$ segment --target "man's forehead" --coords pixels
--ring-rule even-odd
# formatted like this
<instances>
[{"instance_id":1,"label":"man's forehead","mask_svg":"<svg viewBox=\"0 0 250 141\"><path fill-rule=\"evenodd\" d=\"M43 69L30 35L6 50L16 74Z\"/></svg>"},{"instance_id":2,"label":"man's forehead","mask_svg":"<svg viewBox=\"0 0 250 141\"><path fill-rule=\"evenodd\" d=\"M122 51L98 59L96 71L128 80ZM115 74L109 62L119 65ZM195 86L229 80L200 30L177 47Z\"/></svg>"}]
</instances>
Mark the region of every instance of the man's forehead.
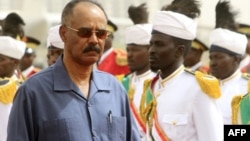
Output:
<instances>
[{"instance_id":1,"label":"man's forehead","mask_svg":"<svg viewBox=\"0 0 250 141\"><path fill-rule=\"evenodd\" d=\"M82 6L78 5L80 6L75 7L73 11L73 17L76 21L77 23L79 20L83 20L87 22L91 20L95 20L96 19L100 20L101 19L106 26L107 24L107 19L105 14L104 11L97 6L93 5L92 6L80 5Z\"/></svg>"},{"instance_id":2,"label":"man's forehead","mask_svg":"<svg viewBox=\"0 0 250 141\"><path fill-rule=\"evenodd\" d=\"M5 58L3 59L7 58L11 58L5 55L1 54L0 54L0 58Z\"/></svg>"}]
</instances>

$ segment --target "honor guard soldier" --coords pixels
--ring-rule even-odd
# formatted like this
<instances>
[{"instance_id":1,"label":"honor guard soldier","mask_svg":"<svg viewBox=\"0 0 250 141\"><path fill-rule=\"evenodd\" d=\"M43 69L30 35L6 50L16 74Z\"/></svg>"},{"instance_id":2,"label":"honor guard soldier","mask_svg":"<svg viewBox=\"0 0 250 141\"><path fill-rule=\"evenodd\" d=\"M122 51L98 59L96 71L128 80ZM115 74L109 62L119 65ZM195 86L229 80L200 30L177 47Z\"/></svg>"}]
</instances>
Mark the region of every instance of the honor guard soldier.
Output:
<instances>
[{"instance_id":1,"label":"honor guard soldier","mask_svg":"<svg viewBox=\"0 0 250 141\"><path fill-rule=\"evenodd\" d=\"M183 64L185 56L192 43L196 36L197 24L195 18L200 15L199 2L194 0L176 0L161 10L164 10L156 12L153 18L153 29L150 44L149 54L150 56L150 68L154 71L158 71L157 76L151 80L144 83L145 88L143 92L141 107L144 117L143 117L147 122L147 140L164 141L223 141L223 126L222 117L217 104L216 105L217 100L220 96L219 82L216 78L198 71L193 72L185 68Z\"/></svg>"},{"instance_id":2,"label":"honor guard soldier","mask_svg":"<svg viewBox=\"0 0 250 141\"><path fill-rule=\"evenodd\" d=\"M184 64L184 66L192 70L192 71L196 71L196 70L200 71L204 73L208 73L209 69L209 67L208 65L204 65L204 64L201 59L202 59L202 56L204 52L208 50L208 47L202 42L197 38L195 38L192 43L192 45L187 54L185 57Z\"/></svg>"},{"instance_id":3,"label":"honor guard soldier","mask_svg":"<svg viewBox=\"0 0 250 141\"><path fill-rule=\"evenodd\" d=\"M50 66L54 64L59 56L62 54L63 54L64 44L60 36L59 31L60 25L56 25L52 27L51 27L48 32L47 43L47 49L48 47L47 56L47 62L48 66Z\"/></svg>"},{"instance_id":4,"label":"honor guard soldier","mask_svg":"<svg viewBox=\"0 0 250 141\"><path fill-rule=\"evenodd\" d=\"M222 94L218 101L218 103L222 113L224 124L232 124L232 116L231 103L234 96L243 95L249 92L248 81L241 72L239 66L247 47L247 39L246 35L237 32L237 25L234 19L235 13L231 10L229 1L219 1L216 6L216 20L215 29L211 32L209 40L209 48L210 70L210 74L216 77L220 82L221 94Z\"/></svg>"},{"instance_id":5,"label":"honor guard soldier","mask_svg":"<svg viewBox=\"0 0 250 141\"><path fill-rule=\"evenodd\" d=\"M24 54L26 46L24 42L19 41L9 36L0 36L0 109L1 113L0 120L0 141L6 141L7 135L7 125L10 111L12 107L12 102L18 87L22 82L22 80L19 80L17 76L16 75L16 71L18 67L20 60Z\"/></svg>"},{"instance_id":6,"label":"honor guard soldier","mask_svg":"<svg viewBox=\"0 0 250 141\"><path fill-rule=\"evenodd\" d=\"M128 65L132 73L131 73L127 75L122 79L122 83L126 90L127 90L131 109L139 130L140 130L140 134L142 139L145 139L146 132L146 128L145 121L142 120L140 113L140 103L142 95L144 81L148 79L152 79L155 75L155 73L150 70L149 61L149 53L148 53L150 45L149 46L149 41L151 37L152 25L150 24L137 24L126 28L125 31L125 38L127 55Z\"/></svg>"},{"instance_id":7,"label":"honor guard soldier","mask_svg":"<svg viewBox=\"0 0 250 141\"><path fill-rule=\"evenodd\" d=\"M25 53L20 62L20 66L19 67L22 72L23 77L26 79L30 77L34 74L40 71L41 69L34 66L34 61L36 57L35 49L40 45L40 41L39 40L32 37L27 36L26 39L27 39L26 42L26 46Z\"/></svg>"},{"instance_id":8,"label":"honor guard soldier","mask_svg":"<svg viewBox=\"0 0 250 141\"><path fill-rule=\"evenodd\" d=\"M232 117L231 104L233 97L239 95L243 95L249 92L248 79L246 79L239 69L239 66L241 59L245 52L247 43L247 37L243 34L231 31L227 29L217 28L211 32L210 39L210 47L209 51L210 65L210 73L214 76L219 79L220 83L221 92L222 96L220 97L218 102L220 106L223 116L224 124L232 124Z\"/></svg>"}]
</instances>

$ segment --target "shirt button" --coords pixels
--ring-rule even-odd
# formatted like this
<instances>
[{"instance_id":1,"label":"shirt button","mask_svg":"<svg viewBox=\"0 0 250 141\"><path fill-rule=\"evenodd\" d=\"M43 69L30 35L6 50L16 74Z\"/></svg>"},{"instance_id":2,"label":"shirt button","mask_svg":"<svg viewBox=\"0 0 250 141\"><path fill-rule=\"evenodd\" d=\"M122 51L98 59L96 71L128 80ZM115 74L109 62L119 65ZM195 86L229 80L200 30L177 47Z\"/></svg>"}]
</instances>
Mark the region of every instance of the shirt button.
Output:
<instances>
[{"instance_id":1,"label":"shirt button","mask_svg":"<svg viewBox=\"0 0 250 141\"><path fill-rule=\"evenodd\" d=\"M88 102L88 107L91 107L92 106L90 102Z\"/></svg>"}]
</instances>

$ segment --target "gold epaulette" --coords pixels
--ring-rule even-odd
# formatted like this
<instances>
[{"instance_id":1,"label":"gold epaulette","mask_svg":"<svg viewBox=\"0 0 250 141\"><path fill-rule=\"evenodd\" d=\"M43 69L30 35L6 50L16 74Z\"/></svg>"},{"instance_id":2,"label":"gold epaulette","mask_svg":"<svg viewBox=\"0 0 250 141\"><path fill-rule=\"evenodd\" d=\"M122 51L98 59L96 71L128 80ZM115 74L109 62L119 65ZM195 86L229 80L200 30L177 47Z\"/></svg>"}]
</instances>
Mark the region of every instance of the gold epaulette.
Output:
<instances>
[{"instance_id":1,"label":"gold epaulette","mask_svg":"<svg viewBox=\"0 0 250 141\"><path fill-rule=\"evenodd\" d=\"M15 95L16 91L18 87L18 84L16 84L20 82L17 82L14 80L10 78L3 78L5 79L0 79L0 102L4 104L8 104L12 102Z\"/></svg>"},{"instance_id":2,"label":"gold epaulette","mask_svg":"<svg viewBox=\"0 0 250 141\"><path fill-rule=\"evenodd\" d=\"M195 76L203 92L207 94L209 96L213 98L219 98L221 95L220 87L219 82L217 78L211 75L203 73L199 71L193 71L189 69L185 69L185 71Z\"/></svg>"},{"instance_id":3,"label":"gold epaulette","mask_svg":"<svg viewBox=\"0 0 250 141\"><path fill-rule=\"evenodd\" d=\"M114 49L114 50L116 54L116 58L114 59L116 59L116 63L120 66L124 66L128 65L127 60L127 52L121 49Z\"/></svg>"}]
</instances>

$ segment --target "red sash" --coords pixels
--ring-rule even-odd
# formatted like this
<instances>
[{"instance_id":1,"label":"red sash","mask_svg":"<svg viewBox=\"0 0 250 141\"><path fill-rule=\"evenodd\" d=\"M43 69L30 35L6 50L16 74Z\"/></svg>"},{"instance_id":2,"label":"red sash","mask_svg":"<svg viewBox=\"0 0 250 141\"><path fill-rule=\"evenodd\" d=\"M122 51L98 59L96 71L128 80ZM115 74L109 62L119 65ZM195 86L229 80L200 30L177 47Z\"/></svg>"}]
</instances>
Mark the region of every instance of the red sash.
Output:
<instances>
[{"instance_id":1,"label":"red sash","mask_svg":"<svg viewBox=\"0 0 250 141\"><path fill-rule=\"evenodd\" d=\"M148 86L148 91L146 93L146 104L147 109L150 109L147 114L146 112L147 117L147 121L148 125L147 127L150 129L146 130L150 133L146 133L152 136L150 137L156 141L170 141L170 140L166 134L161 128L158 121L156 107L157 103L156 102L155 95L153 93L154 86L157 81L159 78L159 73L152 81L149 87Z\"/></svg>"},{"instance_id":2,"label":"red sash","mask_svg":"<svg viewBox=\"0 0 250 141\"><path fill-rule=\"evenodd\" d=\"M140 131L143 131L144 136L146 133L146 127L143 121L140 117L139 113L137 111L135 106L133 102L130 102L130 106L132 110L133 115L137 124L140 129Z\"/></svg>"},{"instance_id":3,"label":"red sash","mask_svg":"<svg viewBox=\"0 0 250 141\"><path fill-rule=\"evenodd\" d=\"M158 121L156 112L155 111L153 118L153 125L151 131L152 129L151 133L152 131L152 138L156 141L170 141L170 139L168 137L161 128Z\"/></svg>"},{"instance_id":4,"label":"red sash","mask_svg":"<svg viewBox=\"0 0 250 141\"><path fill-rule=\"evenodd\" d=\"M142 134L143 137L146 133L146 128L145 124L140 115L140 114L137 109L133 101L134 93L134 89L130 87L130 79L132 78L128 77L124 77L122 81L122 83L124 87L127 91L129 100L130 107L134 118L138 128L140 128L140 130Z\"/></svg>"}]
</instances>

